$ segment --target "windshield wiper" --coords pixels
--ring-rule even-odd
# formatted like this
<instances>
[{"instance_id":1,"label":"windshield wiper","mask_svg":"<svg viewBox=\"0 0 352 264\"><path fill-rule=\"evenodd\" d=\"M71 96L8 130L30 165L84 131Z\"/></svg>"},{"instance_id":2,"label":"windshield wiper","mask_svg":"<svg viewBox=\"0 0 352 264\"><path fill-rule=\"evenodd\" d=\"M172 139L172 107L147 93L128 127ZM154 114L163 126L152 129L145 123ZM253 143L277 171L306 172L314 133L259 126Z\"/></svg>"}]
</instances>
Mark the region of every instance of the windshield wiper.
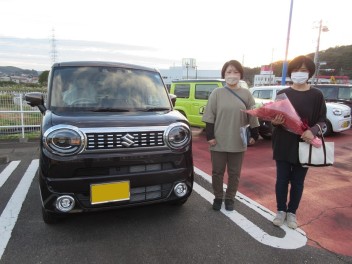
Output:
<instances>
[{"instance_id":1,"label":"windshield wiper","mask_svg":"<svg viewBox=\"0 0 352 264\"><path fill-rule=\"evenodd\" d=\"M163 111L170 110L170 108L168 107L149 107L145 108L137 109L137 111L142 111L146 112L153 111Z\"/></svg>"},{"instance_id":2,"label":"windshield wiper","mask_svg":"<svg viewBox=\"0 0 352 264\"><path fill-rule=\"evenodd\" d=\"M94 112L127 112L131 111L129 109L117 108L101 108L92 110Z\"/></svg>"}]
</instances>

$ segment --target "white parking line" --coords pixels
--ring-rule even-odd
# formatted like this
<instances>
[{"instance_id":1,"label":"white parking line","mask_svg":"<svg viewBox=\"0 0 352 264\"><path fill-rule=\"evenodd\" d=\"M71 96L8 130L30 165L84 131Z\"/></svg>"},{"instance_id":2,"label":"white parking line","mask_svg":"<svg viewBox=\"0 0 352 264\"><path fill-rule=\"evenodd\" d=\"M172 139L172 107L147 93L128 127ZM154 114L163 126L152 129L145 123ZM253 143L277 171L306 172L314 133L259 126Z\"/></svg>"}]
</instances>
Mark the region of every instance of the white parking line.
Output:
<instances>
[{"instance_id":1,"label":"white parking line","mask_svg":"<svg viewBox=\"0 0 352 264\"><path fill-rule=\"evenodd\" d=\"M1 259L11 235L13 229L15 225L23 203L28 192L30 186L38 168L39 164L39 160L37 159L32 161L13 194L6 206L0 217L0 261Z\"/></svg>"},{"instance_id":2,"label":"white parking line","mask_svg":"<svg viewBox=\"0 0 352 264\"><path fill-rule=\"evenodd\" d=\"M235 223L251 236L259 242L266 245L277 248L290 249L296 249L305 246L307 242L307 238L305 232L298 228L295 230L289 228L285 225L279 227L285 231L285 236L281 238L270 235L254 224L242 215L235 211L230 212L222 208L221 212L228 217ZM243 203L258 213L271 222L274 218L275 214L268 209L257 203L239 192L237 192L236 199ZM206 200L210 203L213 204L214 195L196 183L194 181L193 189L198 193ZM206 180L211 183L211 176L202 171L195 167L194 166L194 171L199 175ZM226 184L224 184L224 188L227 188Z\"/></svg>"},{"instance_id":3,"label":"white parking line","mask_svg":"<svg viewBox=\"0 0 352 264\"><path fill-rule=\"evenodd\" d=\"M20 161L12 161L0 174L0 189L2 186L6 181L12 173L17 167L19 165Z\"/></svg>"}]
</instances>

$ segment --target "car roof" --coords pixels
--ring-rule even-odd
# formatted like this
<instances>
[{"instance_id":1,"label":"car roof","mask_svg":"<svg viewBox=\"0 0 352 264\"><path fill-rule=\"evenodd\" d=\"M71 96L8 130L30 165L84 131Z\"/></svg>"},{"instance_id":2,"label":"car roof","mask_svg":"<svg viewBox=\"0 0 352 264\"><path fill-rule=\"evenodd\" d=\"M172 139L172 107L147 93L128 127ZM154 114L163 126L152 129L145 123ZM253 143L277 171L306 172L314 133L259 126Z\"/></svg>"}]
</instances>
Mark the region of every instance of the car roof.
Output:
<instances>
[{"instance_id":1,"label":"car roof","mask_svg":"<svg viewBox=\"0 0 352 264\"><path fill-rule=\"evenodd\" d=\"M291 86L285 85L286 86L278 85L274 85L270 86L256 86L249 88L252 90L260 90L275 89L282 89L290 87Z\"/></svg>"},{"instance_id":2,"label":"car roof","mask_svg":"<svg viewBox=\"0 0 352 264\"><path fill-rule=\"evenodd\" d=\"M145 70L150 71L159 72L157 69L143 66L125 63L117 62L97 61L69 61L65 62L60 62L56 63L51 67L85 67L83 66L92 67L112 67L125 68L132 69Z\"/></svg>"},{"instance_id":3,"label":"car roof","mask_svg":"<svg viewBox=\"0 0 352 264\"><path fill-rule=\"evenodd\" d=\"M189 82L193 83L198 82L196 83L201 82L223 82L226 80L222 79L185 79L181 80L172 80L172 83L178 83L182 82L182 83L184 82L191 83Z\"/></svg>"},{"instance_id":4,"label":"car roof","mask_svg":"<svg viewBox=\"0 0 352 264\"><path fill-rule=\"evenodd\" d=\"M351 88L352 86L352 85L348 84L315 84L311 86L316 87L344 87L342 88L346 87Z\"/></svg>"}]
</instances>

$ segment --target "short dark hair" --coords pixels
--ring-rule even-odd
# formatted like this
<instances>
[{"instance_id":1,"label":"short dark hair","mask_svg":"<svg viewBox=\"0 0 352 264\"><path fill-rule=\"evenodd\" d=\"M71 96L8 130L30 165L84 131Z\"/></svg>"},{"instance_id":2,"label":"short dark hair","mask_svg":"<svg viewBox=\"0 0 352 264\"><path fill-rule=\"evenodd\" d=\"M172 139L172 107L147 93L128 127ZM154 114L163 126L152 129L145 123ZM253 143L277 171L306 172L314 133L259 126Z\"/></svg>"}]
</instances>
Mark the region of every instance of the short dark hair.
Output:
<instances>
[{"instance_id":1,"label":"short dark hair","mask_svg":"<svg viewBox=\"0 0 352 264\"><path fill-rule=\"evenodd\" d=\"M288 69L287 73L290 78L292 71L299 69L304 63L305 65L309 71L309 78L310 78L314 75L316 68L315 64L312 59L308 58L310 57L304 56L303 55L295 58L289 62Z\"/></svg>"},{"instance_id":2,"label":"short dark hair","mask_svg":"<svg viewBox=\"0 0 352 264\"><path fill-rule=\"evenodd\" d=\"M229 60L231 61L227 61L223 66L221 72L221 76L224 80L225 76L225 72L228 67L229 66L231 65L235 67L240 73L241 79L243 78L243 71L244 73L242 65L236 60Z\"/></svg>"}]
</instances>

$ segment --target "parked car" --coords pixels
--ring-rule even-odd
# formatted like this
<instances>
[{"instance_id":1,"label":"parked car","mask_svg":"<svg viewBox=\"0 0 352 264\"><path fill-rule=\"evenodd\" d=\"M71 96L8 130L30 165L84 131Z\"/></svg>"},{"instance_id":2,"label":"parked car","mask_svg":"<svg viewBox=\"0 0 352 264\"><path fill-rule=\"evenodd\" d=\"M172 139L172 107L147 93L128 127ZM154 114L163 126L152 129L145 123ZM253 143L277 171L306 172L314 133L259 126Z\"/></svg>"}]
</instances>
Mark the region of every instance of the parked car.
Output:
<instances>
[{"instance_id":1,"label":"parked car","mask_svg":"<svg viewBox=\"0 0 352 264\"><path fill-rule=\"evenodd\" d=\"M48 87L48 99L46 103L42 93L27 93L25 98L31 106L37 106L43 114L41 128L39 181L42 204L42 215L45 223L55 223L59 217L79 212L95 211L165 202L181 205L186 202L192 191L194 175L193 167L191 129L186 118L173 108L172 102L158 70L134 65L108 62L65 62L54 64L50 72Z\"/></svg>"},{"instance_id":2,"label":"parked car","mask_svg":"<svg viewBox=\"0 0 352 264\"><path fill-rule=\"evenodd\" d=\"M351 109L344 105L336 103L328 102L326 104L327 110L327 114L326 127L322 128L324 136L327 136L334 132L341 132L346 130L351 127ZM281 89L289 87L287 86L256 86L256 87L249 88L255 100L258 107L265 103L267 103L275 100L277 94ZM270 139L272 134L272 127L271 122L263 120L259 120L260 125L259 130L259 134L265 139Z\"/></svg>"},{"instance_id":3,"label":"parked car","mask_svg":"<svg viewBox=\"0 0 352 264\"><path fill-rule=\"evenodd\" d=\"M175 109L181 112L188 120L191 126L203 128L205 127L205 123L202 120L202 116L204 112L209 96L214 89L225 86L225 81L222 79L189 79L187 80L178 80L172 81L170 89L170 93L176 96L177 98L175 106ZM240 79L240 84L242 88L248 89L248 86L246 82Z\"/></svg>"},{"instance_id":4,"label":"parked car","mask_svg":"<svg viewBox=\"0 0 352 264\"><path fill-rule=\"evenodd\" d=\"M346 105L352 108L352 85L340 84L317 84L313 86L321 90L324 95L325 100L328 102L332 102L341 103Z\"/></svg>"}]
</instances>

